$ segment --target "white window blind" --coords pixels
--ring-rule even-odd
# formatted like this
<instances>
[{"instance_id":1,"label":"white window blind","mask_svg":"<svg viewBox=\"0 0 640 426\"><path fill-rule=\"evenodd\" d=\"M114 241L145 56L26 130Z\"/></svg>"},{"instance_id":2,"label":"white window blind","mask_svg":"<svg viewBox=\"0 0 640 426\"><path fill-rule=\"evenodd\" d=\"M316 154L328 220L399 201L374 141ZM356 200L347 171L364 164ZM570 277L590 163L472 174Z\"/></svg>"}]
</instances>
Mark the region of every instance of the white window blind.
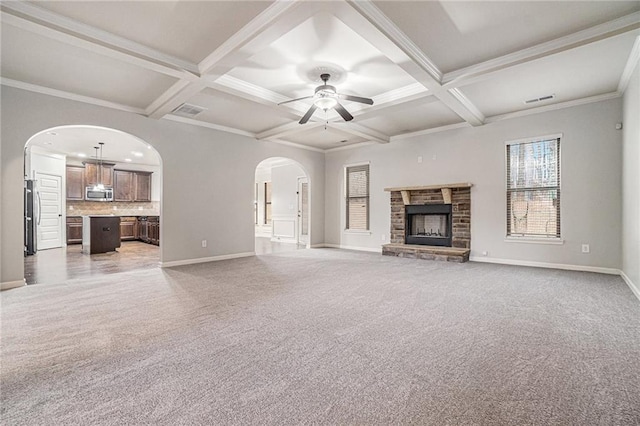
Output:
<instances>
[{"instance_id":1,"label":"white window blind","mask_svg":"<svg viewBox=\"0 0 640 426\"><path fill-rule=\"evenodd\" d=\"M533 140L520 143L507 144L506 149L507 191L507 236L560 238L560 137L541 140Z\"/></svg>"},{"instance_id":2,"label":"white window blind","mask_svg":"<svg viewBox=\"0 0 640 426\"><path fill-rule=\"evenodd\" d=\"M357 166L351 166L346 168L346 229L353 230L369 230L369 165L359 165Z\"/></svg>"},{"instance_id":3,"label":"white window blind","mask_svg":"<svg viewBox=\"0 0 640 426\"><path fill-rule=\"evenodd\" d=\"M264 185L264 224L270 225L272 221L272 213L271 190L271 182L265 182Z\"/></svg>"}]
</instances>

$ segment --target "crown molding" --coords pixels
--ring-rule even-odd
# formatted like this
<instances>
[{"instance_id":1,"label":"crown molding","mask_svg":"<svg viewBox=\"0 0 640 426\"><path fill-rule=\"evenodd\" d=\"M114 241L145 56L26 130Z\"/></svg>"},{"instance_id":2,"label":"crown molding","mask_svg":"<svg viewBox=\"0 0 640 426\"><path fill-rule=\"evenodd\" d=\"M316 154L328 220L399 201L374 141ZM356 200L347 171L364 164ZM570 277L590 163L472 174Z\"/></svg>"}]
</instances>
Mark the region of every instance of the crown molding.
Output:
<instances>
[{"instance_id":1,"label":"crown molding","mask_svg":"<svg viewBox=\"0 0 640 426\"><path fill-rule=\"evenodd\" d=\"M527 116L541 113L563 109L607 100L619 98L623 95L617 91L609 93L558 103L514 112L491 116L486 119L487 124L499 121Z\"/></svg>"},{"instance_id":2,"label":"crown molding","mask_svg":"<svg viewBox=\"0 0 640 426\"><path fill-rule=\"evenodd\" d=\"M69 100L95 105L132 113L143 115L145 114L144 109L117 103L82 95L80 95L39 85L23 82L2 77L0 80L0 84L6 86L20 89L28 91L52 96Z\"/></svg>"},{"instance_id":3,"label":"crown molding","mask_svg":"<svg viewBox=\"0 0 640 426\"><path fill-rule=\"evenodd\" d=\"M497 72L521 64L566 51L640 28L640 12L636 12L620 18L562 37L508 54L500 57L447 73L443 77L443 86L447 88L458 87L474 83L487 78Z\"/></svg>"},{"instance_id":4,"label":"crown molding","mask_svg":"<svg viewBox=\"0 0 640 426\"><path fill-rule=\"evenodd\" d=\"M149 70L165 74L176 78L197 79L199 73L197 65L130 40L85 24L23 1L2 2L1 8L4 13L1 19L8 24L74 46L139 66Z\"/></svg>"},{"instance_id":5,"label":"crown molding","mask_svg":"<svg viewBox=\"0 0 640 426\"><path fill-rule=\"evenodd\" d=\"M255 138L255 134L249 132L234 128L215 124L184 117L179 116L171 114L167 114L162 117L162 119L187 124L203 127L220 131L239 135L244 136L251 138Z\"/></svg>"},{"instance_id":6,"label":"crown molding","mask_svg":"<svg viewBox=\"0 0 640 426\"><path fill-rule=\"evenodd\" d=\"M471 126L468 122L461 122L459 123L451 124L423 130L407 133L391 136L391 142L394 142L412 138L430 134L443 132L451 130L463 128L467 128Z\"/></svg>"},{"instance_id":7,"label":"crown molding","mask_svg":"<svg viewBox=\"0 0 640 426\"><path fill-rule=\"evenodd\" d=\"M637 36L633 46L623 72L621 76L617 91L620 93L624 93L629 83L635 69L640 62L640 36Z\"/></svg>"},{"instance_id":8,"label":"crown molding","mask_svg":"<svg viewBox=\"0 0 640 426\"><path fill-rule=\"evenodd\" d=\"M363 16L367 18L372 24L378 28L390 39L408 56L419 66L426 71L436 82L440 83L442 79L443 74L428 56L394 23L370 0L348 0L347 2Z\"/></svg>"},{"instance_id":9,"label":"crown molding","mask_svg":"<svg viewBox=\"0 0 640 426\"><path fill-rule=\"evenodd\" d=\"M384 144L389 143L389 136L353 122L330 122L326 124L326 126L333 129L346 133L361 137L371 141Z\"/></svg>"},{"instance_id":10,"label":"crown molding","mask_svg":"<svg viewBox=\"0 0 640 426\"><path fill-rule=\"evenodd\" d=\"M263 140L263 142L270 142L283 145L306 150L316 152L324 153L325 151L323 149L304 145L288 141L277 139L270 139L268 140Z\"/></svg>"}]
</instances>

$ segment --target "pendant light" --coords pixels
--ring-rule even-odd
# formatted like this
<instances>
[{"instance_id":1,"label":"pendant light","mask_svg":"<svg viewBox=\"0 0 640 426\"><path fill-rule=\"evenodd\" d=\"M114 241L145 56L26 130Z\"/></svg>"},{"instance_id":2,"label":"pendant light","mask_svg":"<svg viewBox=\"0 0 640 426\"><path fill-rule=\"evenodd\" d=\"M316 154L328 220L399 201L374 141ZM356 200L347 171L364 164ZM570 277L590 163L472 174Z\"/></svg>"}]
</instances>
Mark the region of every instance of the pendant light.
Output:
<instances>
[{"instance_id":1,"label":"pendant light","mask_svg":"<svg viewBox=\"0 0 640 426\"><path fill-rule=\"evenodd\" d=\"M103 148L104 142L99 142L100 148L99 173L98 185L97 185L100 190L104 190L104 185L101 180L102 176L103 162Z\"/></svg>"},{"instance_id":2,"label":"pendant light","mask_svg":"<svg viewBox=\"0 0 640 426\"><path fill-rule=\"evenodd\" d=\"M100 190L99 185L100 177L98 169L98 164L96 164L96 175L96 180L92 189L93 191L97 191ZM96 163L99 161L98 153L99 147L95 146L94 148L96 151L95 155L96 161Z\"/></svg>"}]
</instances>

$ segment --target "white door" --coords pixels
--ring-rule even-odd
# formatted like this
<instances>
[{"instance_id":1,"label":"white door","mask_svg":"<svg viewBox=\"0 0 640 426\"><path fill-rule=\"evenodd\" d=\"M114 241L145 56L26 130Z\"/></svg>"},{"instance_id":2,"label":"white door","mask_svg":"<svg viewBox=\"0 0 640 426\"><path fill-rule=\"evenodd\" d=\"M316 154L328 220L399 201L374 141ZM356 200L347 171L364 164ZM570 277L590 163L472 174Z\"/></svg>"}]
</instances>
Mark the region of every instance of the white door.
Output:
<instances>
[{"instance_id":1,"label":"white door","mask_svg":"<svg viewBox=\"0 0 640 426\"><path fill-rule=\"evenodd\" d=\"M36 194L39 205L39 214L37 218L37 246L38 250L44 249L57 248L62 247L62 191L61 184L62 180L60 176L52 175L36 172L37 190Z\"/></svg>"},{"instance_id":2,"label":"white door","mask_svg":"<svg viewBox=\"0 0 640 426\"><path fill-rule=\"evenodd\" d=\"M298 178L298 243L303 244L308 244L309 240L309 195L308 178Z\"/></svg>"}]
</instances>

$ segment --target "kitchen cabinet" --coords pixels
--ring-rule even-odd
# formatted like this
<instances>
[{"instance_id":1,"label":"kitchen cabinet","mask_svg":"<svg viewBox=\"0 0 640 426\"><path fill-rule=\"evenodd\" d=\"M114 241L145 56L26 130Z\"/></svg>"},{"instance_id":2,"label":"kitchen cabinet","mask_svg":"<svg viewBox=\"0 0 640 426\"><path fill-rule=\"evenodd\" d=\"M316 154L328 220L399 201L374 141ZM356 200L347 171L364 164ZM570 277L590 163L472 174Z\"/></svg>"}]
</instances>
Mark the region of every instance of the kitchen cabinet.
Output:
<instances>
[{"instance_id":1,"label":"kitchen cabinet","mask_svg":"<svg viewBox=\"0 0 640 426\"><path fill-rule=\"evenodd\" d=\"M159 245L160 241L159 228L159 216L142 216L138 218L138 238L142 241L150 244Z\"/></svg>"},{"instance_id":2,"label":"kitchen cabinet","mask_svg":"<svg viewBox=\"0 0 640 426\"><path fill-rule=\"evenodd\" d=\"M120 226L120 235L121 241L125 241L134 240L138 239L137 224L137 217L121 217Z\"/></svg>"},{"instance_id":3,"label":"kitchen cabinet","mask_svg":"<svg viewBox=\"0 0 640 426\"><path fill-rule=\"evenodd\" d=\"M150 244L159 245L160 238L159 231L159 217L149 217L147 224L148 224L148 239Z\"/></svg>"},{"instance_id":4,"label":"kitchen cabinet","mask_svg":"<svg viewBox=\"0 0 640 426\"><path fill-rule=\"evenodd\" d=\"M85 171L84 178L86 186L92 186L100 183L107 187L113 187L113 171L115 164L111 163L102 162L102 165L98 162L90 162L88 161L83 163L85 166ZM97 181L99 176L100 182Z\"/></svg>"},{"instance_id":5,"label":"kitchen cabinet","mask_svg":"<svg viewBox=\"0 0 640 426\"><path fill-rule=\"evenodd\" d=\"M144 201L148 202L151 201L151 172L135 172L134 176L134 180L135 192L134 201Z\"/></svg>"},{"instance_id":6,"label":"kitchen cabinet","mask_svg":"<svg viewBox=\"0 0 640 426\"><path fill-rule=\"evenodd\" d=\"M136 171L114 170L113 174L114 178L114 201L129 201L140 202L144 201L148 202L151 201L151 172Z\"/></svg>"},{"instance_id":7,"label":"kitchen cabinet","mask_svg":"<svg viewBox=\"0 0 640 426\"><path fill-rule=\"evenodd\" d=\"M66 166L66 196L67 200L84 200L84 196L85 186L84 178L85 168L80 166Z\"/></svg>"},{"instance_id":8,"label":"kitchen cabinet","mask_svg":"<svg viewBox=\"0 0 640 426\"><path fill-rule=\"evenodd\" d=\"M67 245L72 244L82 244L82 237L83 225L81 216L67 216L66 221L66 231Z\"/></svg>"}]
</instances>

